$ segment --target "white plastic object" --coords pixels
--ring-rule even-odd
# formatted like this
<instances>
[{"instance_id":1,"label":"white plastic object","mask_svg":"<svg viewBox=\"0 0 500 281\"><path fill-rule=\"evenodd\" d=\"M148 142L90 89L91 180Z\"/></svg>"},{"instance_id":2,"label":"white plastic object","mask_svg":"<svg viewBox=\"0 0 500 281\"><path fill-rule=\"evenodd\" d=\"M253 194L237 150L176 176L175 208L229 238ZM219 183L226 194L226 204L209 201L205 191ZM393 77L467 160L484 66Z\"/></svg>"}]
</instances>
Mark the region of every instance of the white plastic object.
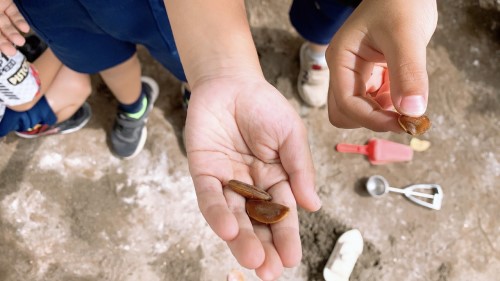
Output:
<instances>
[{"instance_id":1,"label":"white plastic object","mask_svg":"<svg viewBox=\"0 0 500 281\"><path fill-rule=\"evenodd\" d=\"M8 57L2 53L0 55L0 103L1 103L7 106L14 106L23 104L32 101L39 91L40 87L40 83L37 72L31 64L29 64L24 55L18 50L15 55L11 57Z\"/></svg>"},{"instance_id":2,"label":"white plastic object","mask_svg":"<svg viewBox=\"0 0 500 281\"><path fill-rule=\"evenodd\" d=\"M363 250L363 239L359 230L355 229L351 229L340 236L327 262L323 271L323 276L326 281L348 281L354 267L358 258L361 254Z\"/></svg>"}]
</instances>

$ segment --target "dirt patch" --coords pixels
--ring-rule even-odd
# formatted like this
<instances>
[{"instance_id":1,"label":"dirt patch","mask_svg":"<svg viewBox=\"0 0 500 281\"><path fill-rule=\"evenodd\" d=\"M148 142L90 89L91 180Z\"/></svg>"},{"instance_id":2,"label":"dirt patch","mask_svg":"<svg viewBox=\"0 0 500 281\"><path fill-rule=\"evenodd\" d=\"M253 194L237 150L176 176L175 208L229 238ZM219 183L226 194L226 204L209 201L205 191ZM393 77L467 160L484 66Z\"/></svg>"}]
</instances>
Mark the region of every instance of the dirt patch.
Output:
<instances>
[{"instance_id":1,"label":"dirt patch","mask_svg":"<svg viewBox=\"0 0 500 281\"><path fill-rule=\"evenodd\" d=\"M365 129L343 130L330 126L326 108L315 109L305 106L297 95L296 84L299 70L298 51L303 41L290 25L287 12L291 1L246 0L250 23L265 77L287 98L306 124L317 174L317 188L324 205L318 213L299 212L303 257L301 266L286 270L280 280L323 280L322 271L340 235L351 228L359 228L365 241L363 254L359 258L350 280L386 281L399 280L453 281L458 280L496 280L500 266L499 187L500 166L498 157L499 109L500 24L497 11L481 9L489 1L467 0L438 0L439 22L427 52L430 88L428 111L434 126L424 137L433 144L428 152L415 154L412 163L377 166L370 165L363 156L340 154L333 149L340 142L361 144L373 136L407 144L410 139L405 135L373 132ZM244 272L247 281L259 280L253 271L242 269L224 242L214 234L199 211L182 144L182 133L185 117L180 98L180 82L153 60L143 48L138 48L144 74L158 80L161 93L148 123L148 140L143 152L131 161L122 161L111 155L106 142L115 117L116 100L98 77L93 77L94 92L89 100L94 114L89 124L82 130L73 134L24 141L11 134L0 142L0 280L57 281L146 280L150 281L171 280L202 281L225 280L227 273L234 269ZM375 174L382 175L395 187L424 182L441 184L445 194L441 211L424 209L395 194L376 199L368 196L364 187L367 177Z\"/></svg>"},{"instance_id":2,"label":"dirt patch","mask_svg":"<svg viewBox=\"0 0 500 281\"><path fill-rule=\"evenodd\" d=\"M306 272L307 280L314 281L323 281L323 269L340 235L349 230L350 228L322 211L314 213L307 213L300 210L300 230L303 249L303 263L306 268ZM362 255L359 257L350 279L351 281L366 280L365 276L373 276L372 280L376 280L377 271L380 271L383 267L381 261L381 252L372 243L365 241Z\"/></svg>"},{"instance_id":3,"label":"dirt patch","mask_svg":"<svg viewBox=\"0 0 500 281\"><path fill-rule=\"evenodd\" d=\"M181 241L158 258L152 265L160 271L163 278L162 280L177 280L181 275L183 280L201 280L202 266L200 262L203 257L203 252L200 246L193 250L189 250L184 245L187 241Z\"/></svg>"}]
</instances>

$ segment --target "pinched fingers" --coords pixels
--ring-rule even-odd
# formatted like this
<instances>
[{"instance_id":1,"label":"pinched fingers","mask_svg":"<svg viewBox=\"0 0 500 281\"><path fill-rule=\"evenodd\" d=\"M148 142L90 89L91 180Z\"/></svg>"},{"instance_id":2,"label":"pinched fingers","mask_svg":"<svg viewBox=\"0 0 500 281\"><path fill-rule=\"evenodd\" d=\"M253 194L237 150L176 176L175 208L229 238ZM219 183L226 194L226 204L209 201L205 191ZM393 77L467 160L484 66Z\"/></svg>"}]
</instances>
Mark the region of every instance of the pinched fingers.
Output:
<instances>
[{"instance_id":1,"label":"pinched fingers","mask_svg":"<svg viewBox=\"0 0 500 281\"><path fill-rule=\"evenodd\" d=\"M388 105L379 103L371 95L375 89L379 90L384 81L384 72L377 66L367 58L354 52L340 49L336 49L331 54L332 60L337 62L330 67L330 82L328 106L329 116L330 121L334 126L344 128L351 128L364 127L372 130L382 132L387 131L402 132L397 123L398 113L383 109ZM385 98L384 102L391 102ZM373 77L378 75L380 78Z\"/></svg>"},{"instance_id":2,"label":"pinched fingers","mask_svg":"<svg viewBox=\"0 0 500 281\"><path fill-rule=\"evenodd\" d=\"M387 110L395 110L392 100L391 96L390 85L389 73L386 66L375 66L372 76L367 83L367 96L375 101L382 109Z\"/></svg>"}]
</instances>

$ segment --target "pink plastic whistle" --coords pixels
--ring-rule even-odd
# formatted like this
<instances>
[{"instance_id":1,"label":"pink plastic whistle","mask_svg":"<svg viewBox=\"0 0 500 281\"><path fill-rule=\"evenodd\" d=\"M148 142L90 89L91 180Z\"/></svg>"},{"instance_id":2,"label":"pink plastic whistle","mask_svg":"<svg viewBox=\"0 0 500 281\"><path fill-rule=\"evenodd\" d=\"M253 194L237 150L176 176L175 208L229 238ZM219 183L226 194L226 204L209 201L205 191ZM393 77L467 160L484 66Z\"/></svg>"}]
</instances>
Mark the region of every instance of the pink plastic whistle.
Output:
<instances>
[{"instance_id":1,"label":"pink plastic whistle","mask_svg":"<svg viewBox=\"0 0 500 281\"><path fill-rule=\"evenodd\" d=\"M387 163L402 162L411 161L413 157L413 150L410 146L386 140L378 139L370 139L366 145L361 145L349 144L341 143L336 145L336 150L343 153L351 153L367 155L370 163L374 165L389 164Z\"/></svg>"}]
</instances>

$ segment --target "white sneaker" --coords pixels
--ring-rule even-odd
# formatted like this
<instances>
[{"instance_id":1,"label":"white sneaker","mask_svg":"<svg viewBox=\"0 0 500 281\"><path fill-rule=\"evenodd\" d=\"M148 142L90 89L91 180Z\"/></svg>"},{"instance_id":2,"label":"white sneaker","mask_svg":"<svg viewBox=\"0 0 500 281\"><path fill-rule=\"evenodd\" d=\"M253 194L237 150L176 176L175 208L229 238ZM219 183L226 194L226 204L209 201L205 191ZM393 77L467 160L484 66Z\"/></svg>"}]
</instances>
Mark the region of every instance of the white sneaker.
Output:
<instances>
[{"instance_id":1,"label":"white sneaker","mask_svg":"<svg viewBox=\"0 0 500 281\"><path fill-rule=\"evenodd\" d=\"M357 260L363 250L363 239L358 229L351 229L340 236L323 271L323 276L326 281L348 281Z\"/></svg>"},{"instance_id":2,"label":"white sneaker","mask_svg":"<svg viewBox=\"0 0 500 281\"><path fill-rule=\"evenodd\" d=\"M315 61L307 54L308 44L304 43L301 47L300 52L300 71L297 83L298 92L300 96L307 105L314 107L320 107L326 104L327 100L329 83L329 71L326 64L322 65Z\"/></svg>"}]
</instances>

